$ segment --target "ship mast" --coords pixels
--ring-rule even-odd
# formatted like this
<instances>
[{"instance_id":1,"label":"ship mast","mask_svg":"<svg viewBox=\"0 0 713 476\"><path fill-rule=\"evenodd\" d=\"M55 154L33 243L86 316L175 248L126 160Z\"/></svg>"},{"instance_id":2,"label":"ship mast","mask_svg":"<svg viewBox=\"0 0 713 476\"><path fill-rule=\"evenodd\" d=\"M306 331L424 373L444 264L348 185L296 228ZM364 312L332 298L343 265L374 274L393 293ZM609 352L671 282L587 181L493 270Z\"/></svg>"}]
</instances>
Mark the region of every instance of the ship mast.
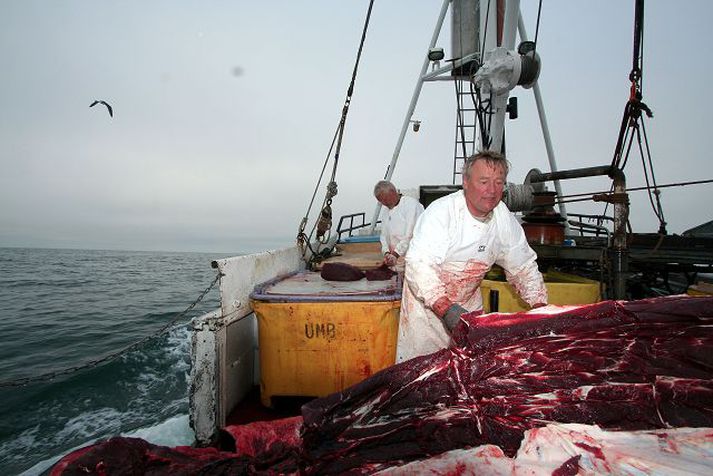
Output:
<instances>
[{"instance_id":1,"label":"ship mast","mask_svg":"<svg viewBox=\"0 0 713 476\"><path fill-rule=\"evenodd\" d=\"M536 53L534 43L527 41L521 17L519 0L444 0L413 92L391 160L387 168L384 178L389 181L393 175L408 128L414 122L413 115L425 81L459 81L466 75L481 96L489 98L489 109L480 119L479 149L504 150L504 124L509 105L510 91L519 85L528 88L534 87L536 102L551 171L556 172L557 168L541 96L537 83L539 72L539 57ZM442 66L440 62L444 57L443 50L436 46L449 6L454 19L452 35L453 57ZM382 205L377 204L371 222L369 233L374 233ZM462 25L471 30L457 36L456 28ZM516 36L518 29L522 41L516 50ZM560 213L567 218L563 205L559 205ZM555 187L560 194L560 184L556 180ZM497 8L504 6L504 10Z\"/></svg>"}]
</instances>

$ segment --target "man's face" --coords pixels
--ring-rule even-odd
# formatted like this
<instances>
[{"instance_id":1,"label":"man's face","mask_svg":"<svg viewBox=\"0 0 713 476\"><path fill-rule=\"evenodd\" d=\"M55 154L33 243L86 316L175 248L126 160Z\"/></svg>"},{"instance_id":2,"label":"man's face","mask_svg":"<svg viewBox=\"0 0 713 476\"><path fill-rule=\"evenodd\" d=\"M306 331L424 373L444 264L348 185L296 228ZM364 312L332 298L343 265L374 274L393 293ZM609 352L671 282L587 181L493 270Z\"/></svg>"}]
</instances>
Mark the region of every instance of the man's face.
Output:
<instances>
[{"instance_id":1,"label":"man's face","mask_svg":"<svg viewBox=\"0 0 713 476\"><path fill-rule=\"evenodd\" d=\"M400 198L398 192L394 190L388 190L382 193L376 198L380 203L390 209L391 209L398 204Z\"/></svg>"},{"instance_id":2,"label":"man's face","mask_svg":"<svg viewBox=\"0 0 713 476\"><path fill-rule=\"evenodd\" d=\"M483 218L487 216L498 204L502 198L503 191L506 178L504 169L500 166L491 166L484 160L477 160L471 165L469 177L463 177L463 187L466 201L469 211L474 217Z\"/></svg>"}]
</instances>

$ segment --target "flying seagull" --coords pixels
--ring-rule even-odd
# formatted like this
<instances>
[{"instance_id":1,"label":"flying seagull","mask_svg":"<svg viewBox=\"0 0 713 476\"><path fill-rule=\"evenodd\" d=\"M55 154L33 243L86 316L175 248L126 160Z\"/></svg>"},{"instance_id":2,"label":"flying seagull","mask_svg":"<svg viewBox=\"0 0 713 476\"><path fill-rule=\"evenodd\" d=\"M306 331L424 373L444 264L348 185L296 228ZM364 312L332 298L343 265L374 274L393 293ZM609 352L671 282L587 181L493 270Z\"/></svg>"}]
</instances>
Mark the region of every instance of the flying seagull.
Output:
<instances>
[{"instance_id":1,"label":"flying seagull","mask_svg":"<svg viewBox=\"0 0 713 476\"><path fill-rule=\"evenodd\" d=\"M92 107L98 104L103 104L107 108L109 113L112 118L113 116L113 111L112 106L111 106L106 102L102 100L96 100L88 107Z\"/></svg>"}]
</instances>

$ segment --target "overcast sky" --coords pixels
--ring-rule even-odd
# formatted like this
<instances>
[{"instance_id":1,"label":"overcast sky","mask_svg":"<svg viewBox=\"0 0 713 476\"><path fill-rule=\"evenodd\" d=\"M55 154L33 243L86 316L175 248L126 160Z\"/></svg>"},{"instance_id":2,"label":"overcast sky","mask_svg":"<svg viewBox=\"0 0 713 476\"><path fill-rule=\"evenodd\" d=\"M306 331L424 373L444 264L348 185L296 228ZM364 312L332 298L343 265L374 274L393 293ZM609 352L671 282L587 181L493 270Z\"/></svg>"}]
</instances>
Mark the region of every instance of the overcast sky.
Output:
<instances>
[{"instance_id":1,"label":"overcast sky","mask_svg":"<svg viewBox=\"0 0 713 476\"><path fill-rule=\"evenodd\" d=\"M305 212L340 115L369 1L365 0L299 1L70 1L0 0L0 246L19 246L239 252L290 243ZM610 164L629 86L628 77L631 66L634 1L544 0L537 48L543 63L540 81L559 169ZM337 177L339 192L333 203L334 215L364 211L370 216L375 204L371 191L390 160L441 4L439 0L376 0L346 130ZM658 184L713 178L710 155L713 138L709 117L713 100L707 87L713 72L708 56L713 2L649 0L646 5L644 99L656 116L646 122ZM419 133L408 133L393 179L401 188L451 182L455 110L452 82L426 83L414 117L423 122ZM518 90L521 117L507 123L508 156L513 165L509 180L521 183L530 168L549 169L531 90ZM707 207L712 185L666 189L661 196L670 231L676 234L713 218ZM636 231L654 232L659 228L644 192L632 192L631 222ZM607 189L605 180L563 181L564 194ZM634 155L625 170L629 187L645 184L639 157ZM529 36L534 36L538 2L522 0L523 14ZM96 99L104 99L114 107L113 119L103 107L87 107ZM439 41L449 58L450 42L447 28Z\"/></svg>"}]
</instances>

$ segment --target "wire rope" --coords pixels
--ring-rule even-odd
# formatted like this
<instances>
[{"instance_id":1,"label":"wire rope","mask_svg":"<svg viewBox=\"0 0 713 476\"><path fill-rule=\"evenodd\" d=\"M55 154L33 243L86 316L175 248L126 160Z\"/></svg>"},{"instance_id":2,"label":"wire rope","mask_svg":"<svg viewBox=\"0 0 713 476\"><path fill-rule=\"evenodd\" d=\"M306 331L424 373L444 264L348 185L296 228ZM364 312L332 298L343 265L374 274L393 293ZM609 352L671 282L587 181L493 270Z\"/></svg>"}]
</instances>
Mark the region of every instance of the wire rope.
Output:
<instances>
[{"instance_id":1,"label":"wire rope","mask_svg":"<svg viewBox=\"0 0 713 476\"><path fill-rule=\"evenodd\" d=\"M331 230L331 200L337 193L336 177L347 116L353 93L359 66L373 8L374 0L370 0L352 73L351 79L337 128L324 164L307 211L300 224L297 237L298 243L304 243L314 256L316 254L312 248L310 242L315 231L319 232L318 226L321 220L327 216L327 210L329 217L329 224L327 231ZM305 235L304 231L318 190L323 178L328 162L334 149L334 161L328 186L323 202L319 220L316 220L309 234ZM329 234L321 241L322 245L328 241Z\"/></svg>"},{"instance_id":2,"label":"wire rope","mask_svg":"<svg viewBox=\"0 0 713 476\"><path fill-rule=\"evenodd\" d=\"M536 49L537 43L539 30L541 14L542 4L542 0L540 0L539 3L537 16L535 32L534 41L534 45L533 53Z\"/></svg>"}]
</instances>

